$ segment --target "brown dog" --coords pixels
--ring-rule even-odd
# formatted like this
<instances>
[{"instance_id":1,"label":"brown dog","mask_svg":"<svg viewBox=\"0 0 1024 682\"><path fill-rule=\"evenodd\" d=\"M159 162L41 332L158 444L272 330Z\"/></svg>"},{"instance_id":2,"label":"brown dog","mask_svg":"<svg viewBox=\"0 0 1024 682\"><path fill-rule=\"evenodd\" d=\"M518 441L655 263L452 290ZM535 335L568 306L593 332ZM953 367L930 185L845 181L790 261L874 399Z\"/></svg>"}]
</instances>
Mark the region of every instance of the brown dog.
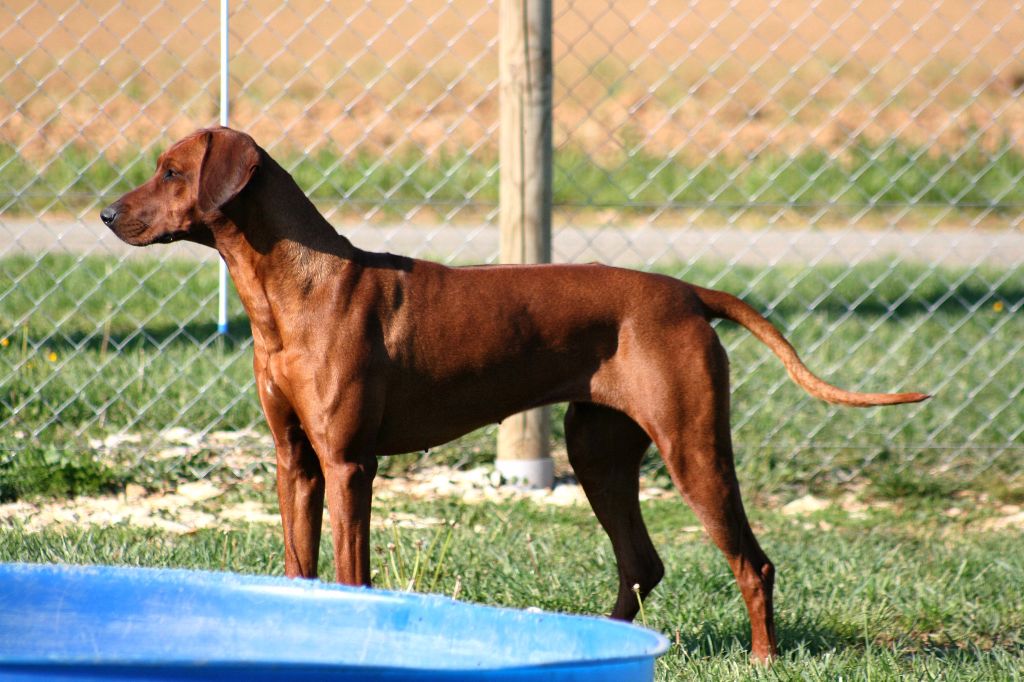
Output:
<instances>
[{"instance_id":1,"label":"brown dog","mask_svg":"<svg viewBox=\"0 0 1024 682\"><path fill-rule=\"evenodd\" d=\"M596 265L501 266L454 268L394 255L363 252L334 231L285 171L246 134L222 128L197 131L160 156L155 176L102 211L101 218L124 242L140 246L186 239L216 248L225 260L252 323L257 390L276 446L278 491L285 538L285 569L288 576L315 577L325 494L334 538L337 581L353 584L370 584L369 541L371 494L377 456L423 450L528 408L569 401L565 429L569 460L614 548L620 582L612 617L630 620L639 611L634 583L645 597L663 577L663 567L645 527L638 501L638 470L644 453L653 440L673 480L731 566L750 614L753 654L763 660L776 654L772 601L774 569L755 539L741 502L730 442L728 360L708 320L723 317L745 326L780 358L794 381L812 395L831 402L861 406L915 402L929 397L921 393L869 394L843 391L812 375L783 336L755 310L729 294L696 287L668 277Z\"/></svg>"}]
</instances>

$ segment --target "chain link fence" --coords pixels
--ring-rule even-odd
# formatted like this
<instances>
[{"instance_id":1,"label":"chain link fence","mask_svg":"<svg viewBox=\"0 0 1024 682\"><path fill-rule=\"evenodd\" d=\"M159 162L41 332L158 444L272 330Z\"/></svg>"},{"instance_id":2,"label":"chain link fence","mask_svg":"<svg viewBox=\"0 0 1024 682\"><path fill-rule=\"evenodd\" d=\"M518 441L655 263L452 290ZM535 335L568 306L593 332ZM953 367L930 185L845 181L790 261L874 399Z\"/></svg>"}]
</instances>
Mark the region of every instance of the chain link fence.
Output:
<instances>
[{"instance_id":1,"label":"chain link fence","mask_svg":"<svg viewBox=\"0 0 1024 682\"><path fill-rule=\"evenodd\" d=\"M937 0L783 3L768 0L584 2L554 2L554 259L569 262L593 260L663 272L737 293L767 313L822 375L853 389L934 391L936 398L919 406L860 412L815 404L793 389L773 358L743 332L721 326L733 363L735 437L742 470L768 487L801 481L853 479L880 468L1001 486L1023 485L1024 293L1024 9L1019 2ZM252 384L248 324L234 299L228 336L216 333L216 254L182 245L133 251L108 234L96 216L103 205L148 176L159 151L180 136L218 121L219 21L214 2L7 2L0 10L0 455L8 464L29 451L55 458L65 451L126 452L138 462L184 462L200 476L231 455L239 433L255 441L259 459L228 462L240 470L270 458ZM230 54L231 125L249 132L291 171L336 227L360 246L458 263L495 262L498 249L498 0L444 0L326 3L252 1L231 3ZM486 432L461 447L490 453Z\"/></svg>"}]
</instances>

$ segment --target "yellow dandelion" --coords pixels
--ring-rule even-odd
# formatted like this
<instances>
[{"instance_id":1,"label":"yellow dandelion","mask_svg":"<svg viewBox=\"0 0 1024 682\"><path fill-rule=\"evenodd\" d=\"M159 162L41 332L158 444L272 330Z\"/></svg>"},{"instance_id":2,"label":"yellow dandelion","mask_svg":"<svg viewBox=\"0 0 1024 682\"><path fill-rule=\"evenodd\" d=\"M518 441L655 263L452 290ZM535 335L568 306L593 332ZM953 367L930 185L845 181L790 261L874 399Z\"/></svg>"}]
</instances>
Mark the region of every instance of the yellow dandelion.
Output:
<instances>
[{"instance_id":1,"label":"yellow dandelion","mask_svg":"<svg viewBox=\"0 0 1024 682\"><path fill-rule=\"evenodd\" d=\"M996 301L993 306L993 310L998 313L1003 311L1004 309L1004 303L1001 301Z\"/></svg>"},{"instance_id":2,"label":"yellow dandelion","mask_svg":"<svg viewBox=\"0 0 1024 682\"><path fill-rule=\"evenodd\" d=\"M5 348L9 346L10 342L9 338L5 337L1 338L0 339L0 347L4 347Z\"/></svg>"},{"instance_id":3,"label":"yellow dandelion","mask_svg":"<svg viewBox=\"0 0 1024 682\"><path fill-rule=\"evenodd\" d=\"M58 358L58 356L56 352L51 351L47 356L47 359L51 362L56 362Z\"/></svg>"}]
</instances>

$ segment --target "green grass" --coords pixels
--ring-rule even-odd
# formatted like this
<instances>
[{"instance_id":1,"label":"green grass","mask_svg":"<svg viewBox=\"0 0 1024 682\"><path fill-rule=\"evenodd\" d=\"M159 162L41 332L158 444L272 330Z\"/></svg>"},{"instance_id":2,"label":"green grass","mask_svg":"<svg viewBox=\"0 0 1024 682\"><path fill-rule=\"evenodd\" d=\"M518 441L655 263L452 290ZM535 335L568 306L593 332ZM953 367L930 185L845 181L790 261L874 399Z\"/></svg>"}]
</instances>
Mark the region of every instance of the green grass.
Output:
<instances>
[{"instance_id":1,"label":"green grass","mask_svg":"<svg viewBox=\"0 0 1024 682\"><path fill-rule=\"evenodd\" d=\"M779 363L745 331L724 323L718 327L732 360L734 433L740 470L750 485L767 492L800 489L827 491L850 479L871 481L882 491L898 491L907 485L929 485L938 490L983 489L1009 502L1024 499L1024 477L1013 435L1024 419L1024 403L1013 398L1021 380L1012 369L1020 358L1010 353L1023 336L1021 270L959 270L878 263L853 267L733 267L726 274L712 263L665 270L689 280L735 292L771 315L815 371L843 386L872 390L921 390L937 394L923 405L872 410L837 408L811 400L788 381ZM237 300L231 301L231 336L222 339L215 332L216 266L180 261L129 260L117 267L112 259L48 255L38 262L31 256L13 256L0 260L0 351L0 474L9 480L16 453L31 451L45 458L66 450L72 460L86 440L122 430L149 433L170 427L234 429L263 423L252 386L251 339ZM432 456L451 460L486 459L493 453L490 438L478 434ZM144 459L146 444L130 447L135 460ZM97 485L102 488L110 473L99 471ZM134 474L114 471L117 481ZM560 419L556 418L555 435L561 438Z\"/></svg>"},{"instance_id":2,"label":"green grass","mask_svg":"<svg viewBox=\"0 0 1024 682\"><path fill-rule=\"evenodd\" d=\"M658 663L657 679L934 679L983 680L1024 678L1024 535L1018 530L981 532L976 522L993 513L993 503L1024 501L1020 450L1006 447L1024 419L1024 405L1012 398L1020 379L1007 353L1023 336L1021 271L934 269L877 263L849 268L722 268L706 263L665 272L741 294L785 330L812 367L844 386L938 391L927 405L870 411L834 408L811 401L789 383L777 362L742 329L719 325L733 365L735 433L741 482L761 542L778 567L777 610L782 657L770 670L749 665L746 614L725 561L701 534L680 530L698 521L679 499L644 503L644 513L667 568L667 577L644 606L646 623L669 636L674 646ZM130 260L115 268L112 259L53 256L0 258L0 400L0 498L69 497L118 489L131 480L155 490L200 476L221 477L219 453L202 450L177 459L150 458L151 433L170 426L237 428L262 422L252 387L248 328L237 301L232 299L232 334L224 340L214 334L216 267L183 261ZM525 502L474 505L439 500L375 502L376 518L395 512L456 521L447 550L437 529L375 529L373 563L379 585L403 586L413 578L420 588L450 594L460 585L460 598L480 603L604 614L614 600L614 563L607 540L586 508L544 508ZM256 525L178 535L129 527L76 527L29 533L15 525L0 528L0 560L184 567L271 574L282 572L280 532L273 526ZM834 509L792 519L778 512L779 504L806 491L833 498L853 488L868 507L863 518ZM480 431L429 455L438 461L480 463L494 455L492 435ZM100 462L85 442L124 428L147 438ZM226 498L253 497L272 503L274 490L236 477ZM393 474L422 455L386 459L382 474ZM329 537L321 549L321 577L333 575ZM652 452L646 475L669 485ZM929 440L959 445L954 451L918 447Z\"/></svg>"},{"instance_id":3,"label":"green grass","mask_svg":"<svg viewBox=\"0 0 1024 682\"><path fill-rule=\"evenodd\" d=\"M127 468L119 470L107 463L98 461L87 450L77 451L49 448L31 448L15 456L0 459L0 502L30 497L64 497L118 492L131 476Z\"/></svg>"},{"instance_id":4,"label":"green grass","mask_svg":"<svg viewBox=\"0 0 1024 682\"><path fill-rule=\"evenodd\" d=\"M625 142L630 152L600 161L574 145L561 148L555 154L553 193L554 207L584 207L647 211L652 207L703 208L732 211L738 208L774 210L791 205L795 211L819 211L824 207L852 213L867 207L939 206L965 212L1018 210L1024 203L1024 156L1008 141L993 151L976 145L936 152L933 147L917 147L896 139L881 144L855 140L837 159L826 150L810 148L793 155L770 150L750 159L732 154L711 158L666 157ZM275 152L314 199L328 201L346 200L348 206L371 206L398 215L414 204L465 205L497 205L499 189L498 165L492 149L473 154L442 152L427 158L414 149L399 151L388 158L360 152L346 157L326 148L306 155ZM92 205L97 194L115 196L137 185L152 172L157 150L124 152L115 157L99 156L73 145L43 165L25 157L10 145L0 145L0 192L19 197L0 209L16 213L52 208L56 194L62 209Z\"/></svg>"},{"instance_id":5,"label":"green grass","mask_svg":"<svg viewBox=\"0 0 1024 682\"><path fill-rule=\"evenodd\" d=\"M793 520L760 503L749 504L762 543L779 570L775 603L782 658L769 670L748 662L749 633L745 610L726 562L702 534L679 530L698 522L679 499L644 503L644 513L668 574L644 606L647 625L665 634L674 644L657 665L658 680L687 679L938 679L973 680L1018 679L1024 675L1024 535L1019 531L977 532L969 525L987 512L968 505L956 521L942 516L943 505L925 496L893 510L873 510L859 520L835 510ZM590 512L582 507L552 508L521 502L467 506L447 498L423 502L374 503L377 518L395 512L456 521L447 553L417 549L434 541L436 529L375 529L373 564L379 584L392 558L384 548L390 541L408 560L419 551L430 574L437 573L436 592L451 594L459 582L461 599L478 603L600 615L614 603L615 571L609 544ZM15 528L0 529L0 560L199 568L262 574L282 573L280 530L268 525L179 535L125 527L83 528L27 533ZM321 577L328 580L334 571L327 537L321 551Z\"/></svg>"}]
</instances>

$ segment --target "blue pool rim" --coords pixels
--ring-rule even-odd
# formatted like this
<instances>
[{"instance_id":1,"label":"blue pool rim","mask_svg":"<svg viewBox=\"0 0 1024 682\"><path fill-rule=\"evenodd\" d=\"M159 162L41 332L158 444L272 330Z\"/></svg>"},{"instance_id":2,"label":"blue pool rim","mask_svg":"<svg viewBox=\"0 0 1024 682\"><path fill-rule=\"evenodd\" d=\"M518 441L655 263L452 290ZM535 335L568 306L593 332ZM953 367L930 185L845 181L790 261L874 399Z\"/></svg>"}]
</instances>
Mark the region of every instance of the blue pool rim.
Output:
<instances>
[{"instance_id":1,"label":"blue pool rim","mask_svg":"<svg viewBox=\"0 0 1024 682\"><path fill-rule=\"evenodd\" d=\"M653 680L654 660L668 649L668 640L657 632L607 619L466 604L443 596L393 592L282 578L187 570L20 564L0 564L0 679L137 680L559 680L576 681ZM364 652L383 648L358 661L344 655L359 639ZM206 631L204 637L180 637L193 621ZM569 654L553 654L549 649L565 645ZM226 651L222 639L235 643ZM491 653L471 653L495 646ZM275 628L282 636L264 634Z\"/></svg>"}]
</instances>

